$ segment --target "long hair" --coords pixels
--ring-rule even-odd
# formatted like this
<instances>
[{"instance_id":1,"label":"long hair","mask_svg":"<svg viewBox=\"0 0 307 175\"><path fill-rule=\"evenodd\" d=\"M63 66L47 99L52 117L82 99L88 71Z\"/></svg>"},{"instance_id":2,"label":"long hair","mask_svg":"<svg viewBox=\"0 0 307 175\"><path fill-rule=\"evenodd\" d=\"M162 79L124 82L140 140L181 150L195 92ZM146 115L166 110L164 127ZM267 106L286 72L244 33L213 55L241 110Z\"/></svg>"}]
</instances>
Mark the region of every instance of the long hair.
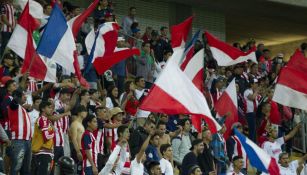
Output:
<instances>
[{"instance_id":1,"label":"long hair","mask_svg":"<svg viewBox=\"0 0 307 175\"><path fill-rule=\"evenodd\" d=\"M118 99L118 97L114 97L112 93L113 89L118 88L114 85L110 85L107 92L108 94L108 98L109 96L112 102L114 107L119 107L119 105L117 101L116 103L116 99Z\"/></svg>"}]
</instances>

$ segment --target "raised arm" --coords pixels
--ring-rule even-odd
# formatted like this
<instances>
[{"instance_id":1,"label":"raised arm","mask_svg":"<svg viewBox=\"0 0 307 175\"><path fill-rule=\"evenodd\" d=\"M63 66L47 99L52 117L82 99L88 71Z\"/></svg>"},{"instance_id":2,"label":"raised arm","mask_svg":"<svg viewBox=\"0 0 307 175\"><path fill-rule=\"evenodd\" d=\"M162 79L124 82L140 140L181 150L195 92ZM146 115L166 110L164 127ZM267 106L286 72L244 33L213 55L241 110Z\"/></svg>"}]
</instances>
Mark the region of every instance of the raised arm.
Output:
<instances>
[{"instance_id":1,"label":"raised arm","mask_svg":"<svg viewBox=\"0 0 307 175\"><path fill-rule=\"evenodd\" d=\"M302 126L302 124L300 123L297 125L296 125L292 131L284 137L285 141L285 142L289 140L294 137L295 134L299 131Z\"/></svg>"}]
</instances>

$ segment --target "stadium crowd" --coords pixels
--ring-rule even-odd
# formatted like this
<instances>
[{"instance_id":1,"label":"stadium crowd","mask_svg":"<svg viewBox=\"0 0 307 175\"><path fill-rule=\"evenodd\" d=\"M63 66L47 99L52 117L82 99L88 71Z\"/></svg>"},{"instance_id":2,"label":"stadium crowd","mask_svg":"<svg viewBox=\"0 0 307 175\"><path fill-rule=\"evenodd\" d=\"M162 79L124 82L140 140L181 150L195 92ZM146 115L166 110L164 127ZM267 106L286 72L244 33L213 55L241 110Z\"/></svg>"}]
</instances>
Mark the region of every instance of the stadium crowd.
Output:
<instances>
[{"instance_id":1,"label":"stadium crowd","mask_svg":"<svg viewBox=\"0 0 307 175\"><path fill-rule=\"evenodd\" d=\"M120 20L121 29L117 44L117 48L136 47L141 50L141 55L132 57L115 65L100 77L93 67L85 76L90 85L90 89L82 88L75 75L66 72L64 67L57 65L57 83L42 82L29 77L29 73L19 74L23 63L22 59L5 47L8 42L17 22L19 12L17 7L13 5L12 0L3 0L1 6L1 52L2 58L0 68L0 116L1 122L0 129L2 157L0 171L5 174L18 175L54 174L117 175L141 175L145 174L154 175L202 175L228 174L233 175L262 173L253 171L249 163L249 158L234 133L234 128L248 137L268 154L277 160L280 168L280 173L289 175L304 173L304 166L307 155L301 157L297 160L289 161L292 150L291 140L300 130L303 124L293 122L295 117L300 115L303 111L274 103L272 99L275 81L281 69L286 63L283 53L273 57L264 44L251 40L242 46L240 42L232 45L240 50L247 51L257 44L256 54L258 63L246 62L227 67L219 67L209 53L207 59L203 93L213 114L215 114L214 106L230 81L235 79L237 91L239 122L234 123L231 128L226 128L222 119L218 122L223 128L213 135L204 122L200 134L193 127L188 115L170 115L153 113L138 109L141 102L173 53L168 34L169 28L163 25L158 31L148 26L144 32L140 30L136 7L130 7L127 15ZM91 28L97 28L101 23L119 20L110 0L101 0L93 13L82 26L77 41L80 68L84 70L88 56L84 41ZM71 3L58 1L68 21L82 12L82 8ZM53 8L49 2L39 1L44 9L45 19L41 23L45 25ZM194 46L194 53L207 46L199 39ZM226 130L232 130L231 135L226 141L223 136ZM307 43L302 43L301 48L302 52L307 52ZM278 114L277 121L272 121L272 114Z\"/></svg>"}]
</instances>

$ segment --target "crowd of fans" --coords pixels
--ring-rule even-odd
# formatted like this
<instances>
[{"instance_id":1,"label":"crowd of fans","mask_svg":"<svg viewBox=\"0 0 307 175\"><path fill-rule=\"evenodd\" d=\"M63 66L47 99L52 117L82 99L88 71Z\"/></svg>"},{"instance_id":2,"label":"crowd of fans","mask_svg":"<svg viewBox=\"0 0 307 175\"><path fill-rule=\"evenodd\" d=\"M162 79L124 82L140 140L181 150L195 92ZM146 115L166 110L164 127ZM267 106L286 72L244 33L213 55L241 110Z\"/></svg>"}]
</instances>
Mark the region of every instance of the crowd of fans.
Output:
<instances>
[{"instance_id":1,"label":"crowd of fans","mask_svg":"<svg viewBox=\"0 0 307 175\"><path fill-rule=\"evenodd\" d=\"M57 65L57 83L42 82L29 77L29 73L19 74L23 60L7 49L6 45L16 25L19 7L14 7L11 0L4 0L1 5L1 51L2 59L0 67L0 120L0 134L2 150L1 172L13 175L59 174L114 175L144 175L168 175L179 174L184 175L251 174L248 157L234 133L226 141L223 136L226 130L237 130L251 139L279 162L281 173L289 175L303 172L306 155L295 161L290 161L289 156L292 152L290 140L300 131L302 123L293 123L294 116L301 115L302 111L277 104L272 101L275 81L281 69L286 63L282 53L272 58L270 52L263 43L257 45L258 64L251 62L242 63L228 67L218 67L208 52L203 93L213 114L215 114L214 105L230 81L236 79L239 121L230 128L226 128L223 119L218 120L223 129L214 134L203 124L202 133L197 133L186 114L170 115L153 113L138 109L140 102L147 94L154 81L162 70L166 62L172 55L171 41L168 37L168 27L162 26L158 31L148 26L143 34L138 25L136 7L130 7L127 15L121 19L121 29L117 44L117 48L136 47L141 50L141 55L130 58L115 65L102 76L98 76L93 67L85 76L90 85L90 89L82 88L76 77L66 72L64 67ZM77 40L80 68L84 69L88 56L84 42L86 36L92 28L96 28L105 22L117 21L116 12L110 0L100 0L98 7L83 25ZM79 6L57 0L68 20L80 14L82 10ZM52 10L51 3L41 2L46 16L41 25L45 25ZM245 52L257 44L251 40L241 48L240 42L232 45ZM195 53L205 46L199 39L194 45ZM307 49L305 42L301 47L302 52Z\"/></svg>"}]
</instances>

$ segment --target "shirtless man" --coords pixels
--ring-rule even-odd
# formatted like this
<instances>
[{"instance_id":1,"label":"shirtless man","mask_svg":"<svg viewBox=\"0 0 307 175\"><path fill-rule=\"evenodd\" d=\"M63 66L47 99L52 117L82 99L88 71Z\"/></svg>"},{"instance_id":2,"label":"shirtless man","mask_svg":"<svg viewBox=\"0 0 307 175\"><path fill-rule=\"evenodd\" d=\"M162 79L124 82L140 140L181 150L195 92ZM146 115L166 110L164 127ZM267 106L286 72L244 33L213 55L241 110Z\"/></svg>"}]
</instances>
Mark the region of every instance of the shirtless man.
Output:
<instances>
[{"instance_id":1,"label":"shirtless man","mask_svg":"<svg viewBox=\"0 0 307 175\"><path fill-rule=\"evenodd\" d=\"M76 152L77 158L80 161L82 161L81 144L81 138L85 130L83 125L82 123L83 119L87 116L87 112L88 113L86 108L82 106L80 106L77 110L77 116L73 122L72 123L70 129L70 133L71 139L73 143L74 148Z\"/></svg>"},{"instance_id":2,"label":"shirtless man","mask_svg":"<svg viewBox=\"0 0 307 175\"><path fill-rule=\"evenodd\" d=\"M159 135L160 139L159 140L160 145L167 144L171 144L171 140L169 135L167 134L166 133L166 123L162 121L160 121L157 126L157 131Z\"/></svg>"}]
</instances>

